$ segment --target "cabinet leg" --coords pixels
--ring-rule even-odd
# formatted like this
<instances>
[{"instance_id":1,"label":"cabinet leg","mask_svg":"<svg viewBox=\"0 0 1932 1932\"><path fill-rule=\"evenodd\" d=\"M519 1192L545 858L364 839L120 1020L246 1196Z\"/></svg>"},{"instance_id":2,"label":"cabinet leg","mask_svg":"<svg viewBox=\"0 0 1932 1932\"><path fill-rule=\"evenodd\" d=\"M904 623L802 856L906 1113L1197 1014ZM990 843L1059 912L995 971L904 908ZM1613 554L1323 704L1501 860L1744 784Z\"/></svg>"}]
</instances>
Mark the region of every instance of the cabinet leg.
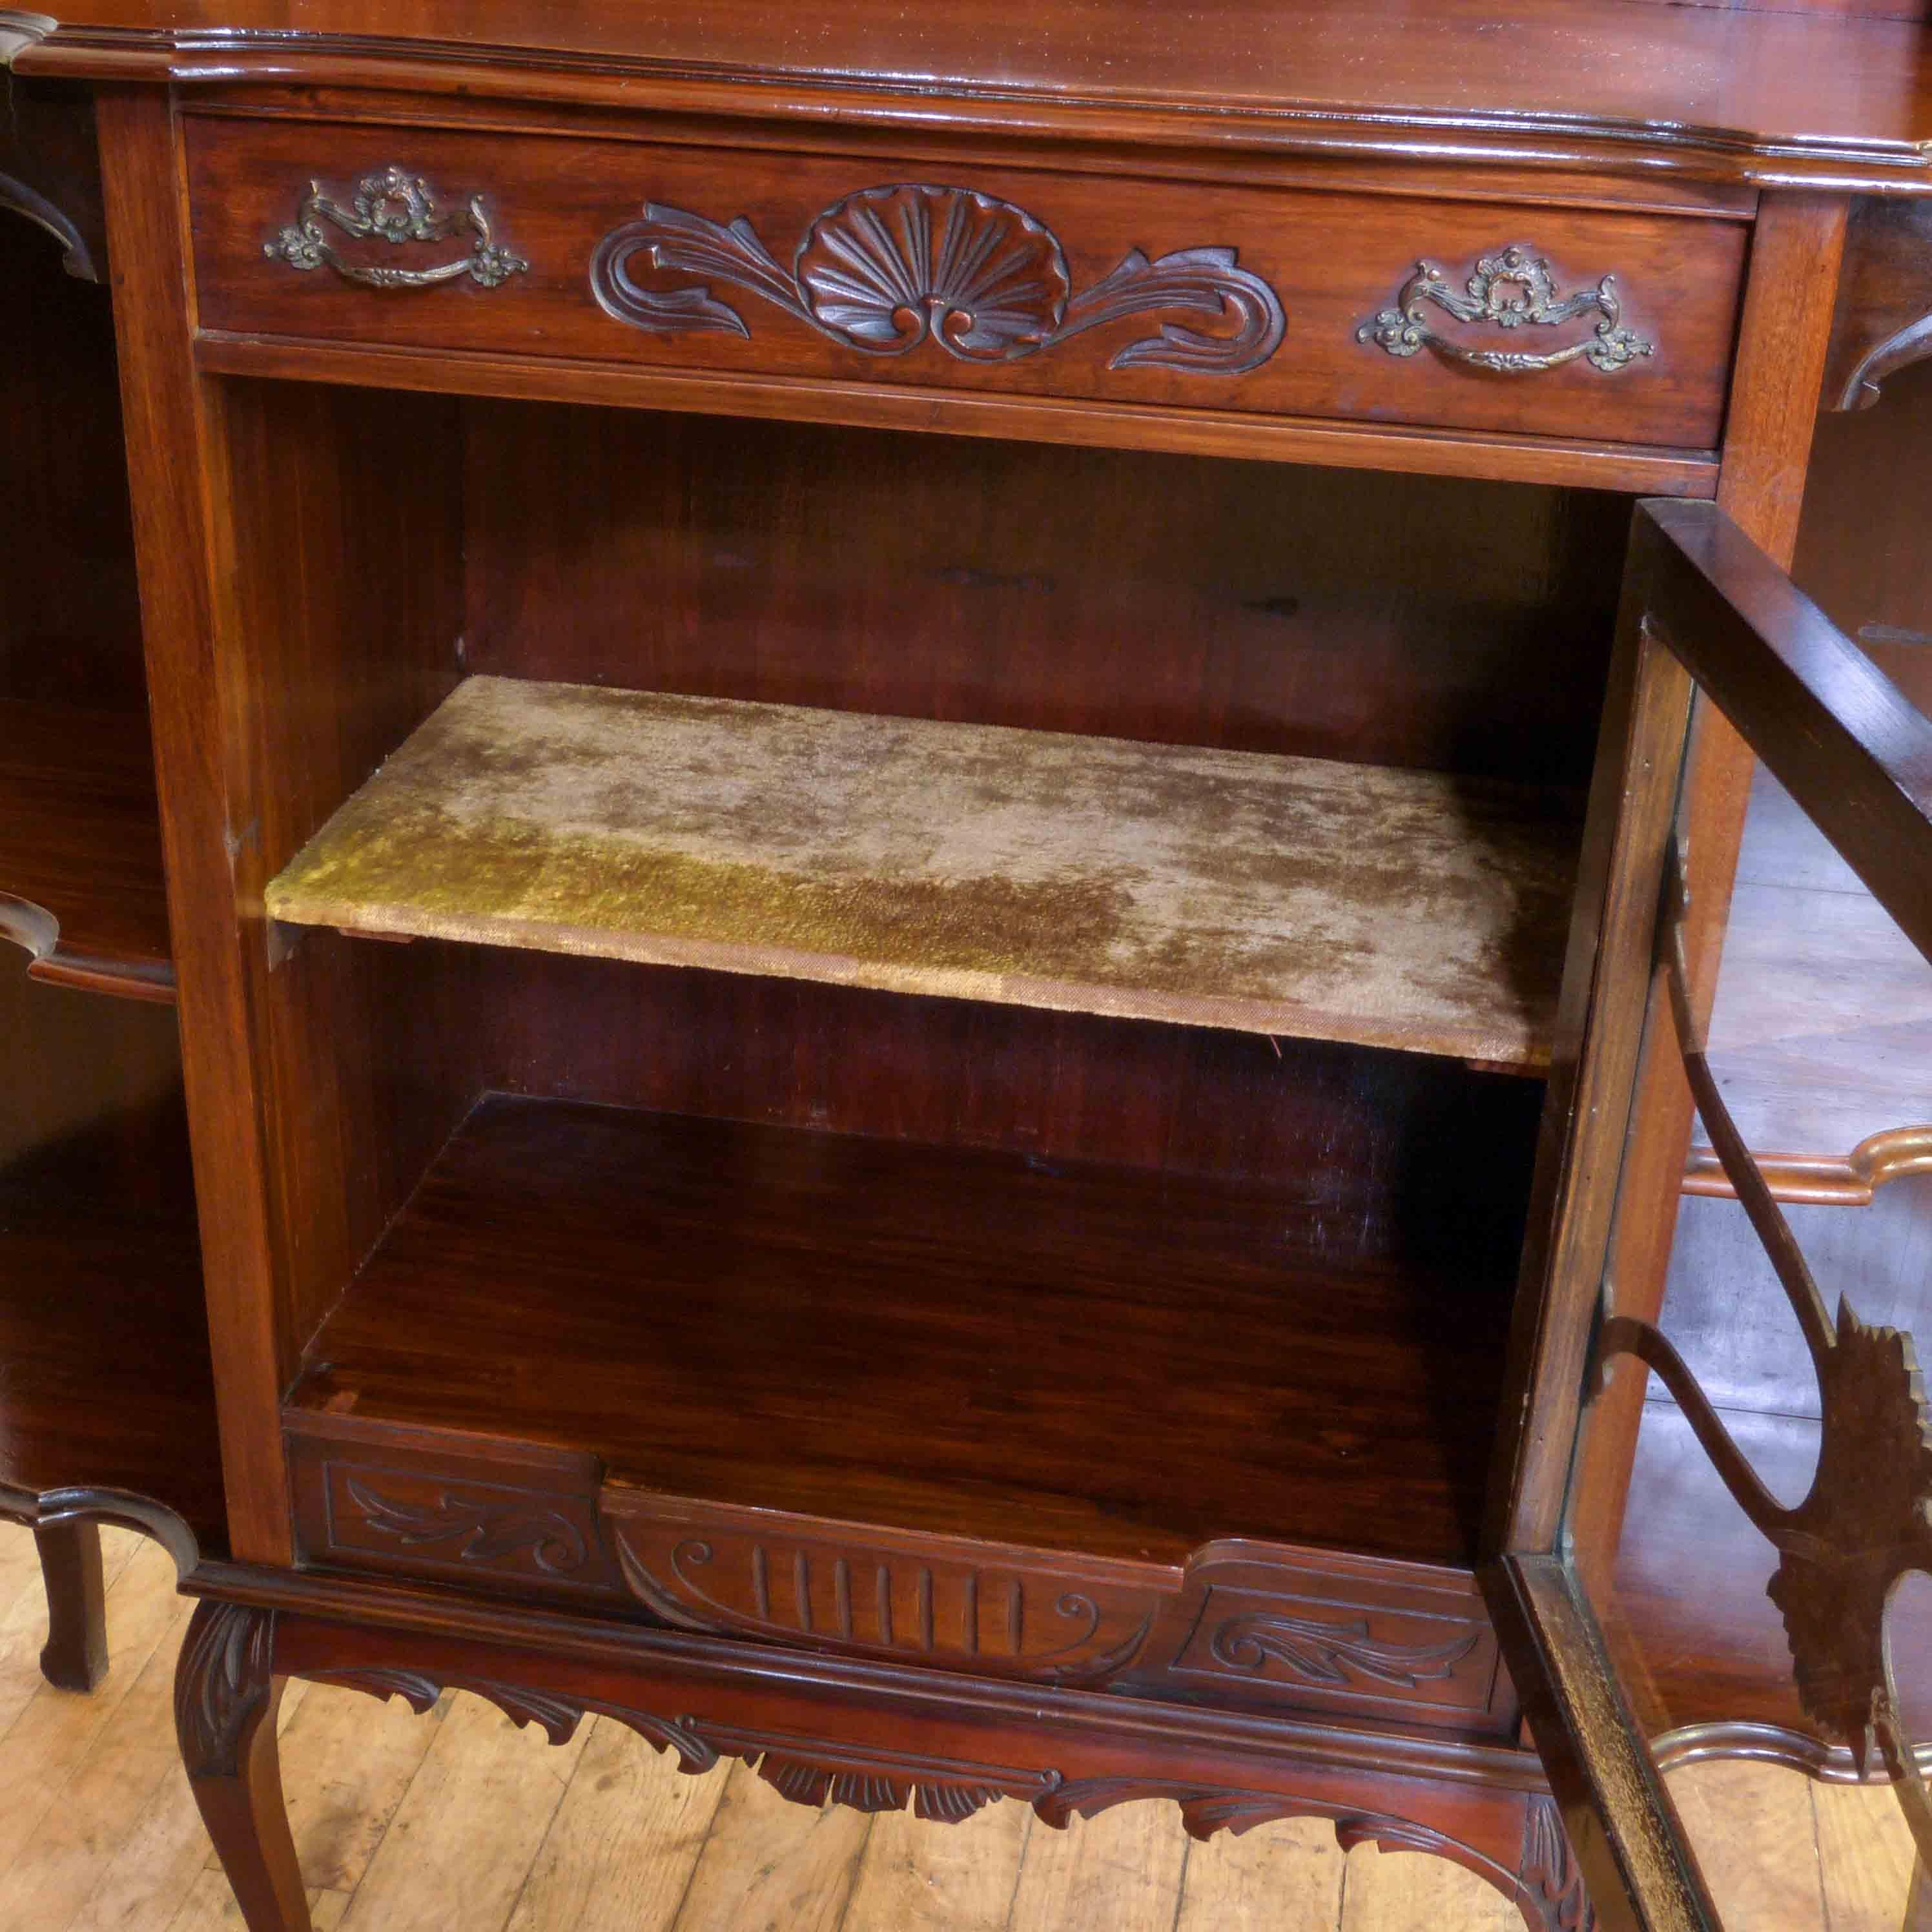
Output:
<instances>
[{"instance_id":1,"label":"cabinet leg","mask_svg":"<svg viewBox=\"0 0 1932 1932\"><path fill-rule=\"evenodd\" d=\"M49 1636L40 1658L42 1673L50 1684L64 1690L86 1692L92 1690L106 1675L108 1661L105 1620L104 1570L98 1528L92 1523L72 1522L36 1526L34 1531L44 1580L49 1612Z\"/></svg>"},{"instance_id":2,"label":"cabinet leg","mask_svg":"<svg viewBox=\"0 0 1932 1932\"><path fill-rule=\"evenodd\" d=\"M202 1602L191 1620L178 1661L175 1691L176 1729L185 1768L198 1805L250 1932L312 1932L304 1891L289 1826L281 1783L275 1720L285 1681L273 1672L274 1614L242 1606Z\"/></svg>"}]
</instances>

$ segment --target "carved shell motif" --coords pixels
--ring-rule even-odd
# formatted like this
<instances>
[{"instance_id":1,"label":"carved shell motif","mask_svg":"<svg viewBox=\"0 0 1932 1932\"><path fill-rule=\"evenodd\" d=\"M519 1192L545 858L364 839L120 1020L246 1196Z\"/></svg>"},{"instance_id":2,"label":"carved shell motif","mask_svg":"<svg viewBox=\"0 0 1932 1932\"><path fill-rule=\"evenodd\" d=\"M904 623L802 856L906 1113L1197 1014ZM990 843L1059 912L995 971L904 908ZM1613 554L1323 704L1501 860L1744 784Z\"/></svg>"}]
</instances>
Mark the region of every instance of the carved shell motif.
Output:
<instances>
[{"instance_id":1,"label":"carved shell motif","mask_svg":"<svg viewBox=\"0 0 1932 1932\"><path fill-rule=\"evenodd\" d=\"M847 197L812 223L796 257L794 272L818 322L859 348L902 354L934 334L956 356L997 362L1026 354L1039 347L1062 322L1072 287L1060 244L1030 214L973 190L899 184L868 189Z\"/></svg>"},{"instance_id":2,"label":"carved shell motif","mask_svg":"<svg viewBox=\"0 0 1932 1932\"><path fill-rule=\"evenodd\" d=\"M590 278L595 299L614 319L650 334L752 333L738 310L712 292L721 281L746 290L844 346L876 356L902 356L931 340L961 360L992 364L1020 358L1095 327L1162 309L1212 318L1220 326L1211 332L1165 320L1156 334L1126 344L1108 359L1109 369L1154 364L1194 374L1233 376L1261 366L1283 341L1287 320L1275 291L1224 247L1191 247L1153 260L1132 249L1109 273L1076 296L1060 241L1028 211L973 189L903 182L868 188L847 196L812 220L788 270L742 215L724 224L690 211L647 202L641 218L607 233L592 258ZM676 274L705 278L667 287L660 278Z\"/></svg>"}]
</instances>

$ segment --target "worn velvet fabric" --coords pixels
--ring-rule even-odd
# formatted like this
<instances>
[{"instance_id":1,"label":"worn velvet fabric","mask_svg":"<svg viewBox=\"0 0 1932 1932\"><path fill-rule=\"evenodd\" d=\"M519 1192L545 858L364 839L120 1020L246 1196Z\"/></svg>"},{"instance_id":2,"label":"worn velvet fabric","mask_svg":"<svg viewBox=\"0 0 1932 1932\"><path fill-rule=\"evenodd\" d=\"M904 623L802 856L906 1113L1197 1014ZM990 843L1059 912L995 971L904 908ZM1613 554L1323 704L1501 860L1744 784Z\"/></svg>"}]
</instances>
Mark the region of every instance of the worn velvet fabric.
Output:
<instances>
[{"instance_id":1,"label":"worn velvet fabric","mask_svg":"<svg viewBox=\"0 0 1932 1932\"><path fill-rule=\"evenodd\" d=\"M1545 1061L1574 870L1576 827L1542 793L1495 782L1314 760L478 676L465 682L298 856L268 889L271 914L296 922L793 976L896 990L1342 1040L1534 1066Z\"/></svg>"}]
</instances>

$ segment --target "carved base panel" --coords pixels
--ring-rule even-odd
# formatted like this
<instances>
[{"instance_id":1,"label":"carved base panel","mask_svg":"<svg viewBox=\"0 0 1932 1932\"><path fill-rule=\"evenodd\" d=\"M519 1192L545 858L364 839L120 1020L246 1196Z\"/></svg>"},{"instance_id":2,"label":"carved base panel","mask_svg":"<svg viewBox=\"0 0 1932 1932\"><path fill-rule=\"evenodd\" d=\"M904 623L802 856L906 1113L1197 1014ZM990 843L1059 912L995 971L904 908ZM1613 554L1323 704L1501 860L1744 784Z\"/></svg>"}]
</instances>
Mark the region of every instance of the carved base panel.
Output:
<instances>
[{"instance_id":1,"label":"carved base panel","mask_svg":"<svg viewBox=\"0 0 1932 1932\"><path fill-rule=\"evenodd\" d=\"M303 1412L287 1435L302 1555L312 1565L452 1585L496 1598L609 1610L676 1631L1042 1684L1106 1688L1257 1712L1300 1711L1432 1732L1508 1737L1518 1708L1474 1578L1467 1570L1275 1544L1226 1540L1204 1545L1184 1564L1120 1560L681 1498L604 1477L594 1455Z\"/></svg>"},{"instance_id":2,"label":"carved base panel","mask_svg":"<svg viewBox=\"0 0 1932 1932\"><path fill-rule=\"evenodd\" d=\"M1331 1819L1343 1848L1364 1841L1453 1858L1511 1898L1534 1932L1580 1932L1593 1922L1555 1808L1530 1754L1499 1747L1378 1742L1369 1733L1225 1718L1120 1699L879 1666L784 1664L783 1654L672 1636L623 1639L608 1624L564 1625L538 1612L443 1612L477 1635L428 1628L440 1612L413 1593L316 1586L302 1594L346 1612L362 1606L406 1618L413 1628L220 1603L205 1603L182 1658L177 1700L199 1778L238 1775L236 1739L266 1704L270 1682L293 1675L404 1700L424 1711L448 1688L470 1690L560 1744L592 1713L626 1724L689 1774L739 1757L790 1800L878 1811L910 1808L922 1820L956 1823L1001 1797L1024 1802L1056 1828L1125 1802L1172 1802L1196 1838L1298 1815ZM232 1843L224 1850L260 1883L259 1862ZM287 1597L289 1586L263 1580L261 1594Z\"/></svg>"}]
</instances>

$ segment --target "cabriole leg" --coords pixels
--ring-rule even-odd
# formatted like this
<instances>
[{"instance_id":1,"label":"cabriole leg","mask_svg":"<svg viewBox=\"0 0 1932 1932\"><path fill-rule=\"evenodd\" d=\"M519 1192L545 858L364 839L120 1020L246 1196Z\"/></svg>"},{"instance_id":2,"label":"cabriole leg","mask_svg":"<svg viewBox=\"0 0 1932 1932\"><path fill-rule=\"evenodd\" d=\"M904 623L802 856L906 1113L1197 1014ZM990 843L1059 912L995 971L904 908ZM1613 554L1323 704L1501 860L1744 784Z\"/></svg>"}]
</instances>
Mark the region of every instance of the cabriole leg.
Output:
<instances>
[{"instance_id":1,"label":"cabriole leg","mask_svg":"<svg viewBox=\"0 0 1932 1932\"><path fill-rule=\"evenodd\" d=\"M272 1672L274 1615L245 1606L203 1602L194 1615L178 1660L176 1684L176 1725L185 1768L201 1814L251 1932L311 1932L306 1898L289 1827L281 1784L275 1719L285 1680Z\"/></svg>"},{"instance_id":2,"label":"cabriole leg","mask_svg":"<svg viewBox=\"0 0 1932 1932\"><path fill-rule=\"evenodd\" d=\"M34 1534L45 1584L49 1614L49 1636L40 1658L42 1672L50 1683L65 1690L92 1691L106 1675L107 1664L103 1564L98 1528L92 1523L73 1522L35 1525Z\"/></svg>"}]
</instances>

